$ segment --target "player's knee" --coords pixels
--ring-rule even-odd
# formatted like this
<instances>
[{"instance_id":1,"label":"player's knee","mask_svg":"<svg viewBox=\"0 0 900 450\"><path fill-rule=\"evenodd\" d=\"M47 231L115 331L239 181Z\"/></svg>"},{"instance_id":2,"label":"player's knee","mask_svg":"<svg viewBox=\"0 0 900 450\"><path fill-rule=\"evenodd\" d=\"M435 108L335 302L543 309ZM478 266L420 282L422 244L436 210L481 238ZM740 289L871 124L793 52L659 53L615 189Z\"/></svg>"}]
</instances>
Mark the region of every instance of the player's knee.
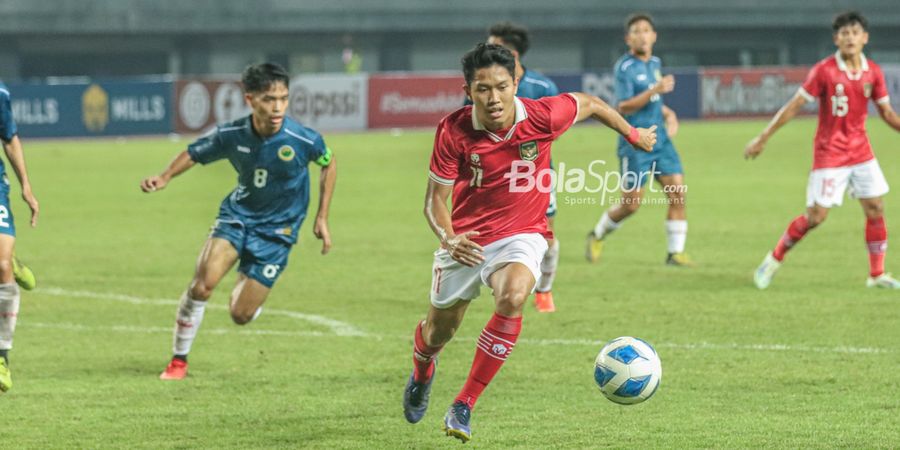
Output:
<instances>
[{"instance_id":1,"label":"player's knee","mask_svg":"<svg viewBox=\"0 0 900 450\"><path fill-rule=\"evenodd\" d=\"M502 314L508 316L518 314L522 310L527 298L530 293L524 286L517 286L509 289L504 289L503 292L499 293L496 298L496 310Z\"/></svg>"},{"instance_id":2,"label":"player's knee","mask_svg":"<svg viewBox=\"0 0 900 450\"><path fill-rule=\"evenodd\" d=\"M244 325L252 321L254 317L254 312L237 311L233 310L230 313L233 322L238 325Z\"/></svg>"}]
</instances>

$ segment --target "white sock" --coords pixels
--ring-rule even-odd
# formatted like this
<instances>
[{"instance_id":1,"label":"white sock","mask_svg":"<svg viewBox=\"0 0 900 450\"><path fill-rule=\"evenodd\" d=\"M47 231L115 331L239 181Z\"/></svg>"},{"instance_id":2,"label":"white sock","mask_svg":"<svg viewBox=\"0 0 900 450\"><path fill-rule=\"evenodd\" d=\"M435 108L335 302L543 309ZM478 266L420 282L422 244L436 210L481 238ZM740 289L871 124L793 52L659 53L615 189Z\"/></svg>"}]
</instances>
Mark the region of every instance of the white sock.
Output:
<instances>
[{"instance_id":1,"label":"white sock","mask_svg":"<svg viewBox=\"0 0 900 450\"><path fill-rule=\"evenodd\" d=\"M263 310L263 307L261 306L257 308L257 309L254 313L250 321L252 322L253 321L257 319L261 314Z\"/></svg>"},{"instance_id":2,"label":"white sock","mask_svg":"<svg viewBox=\"0 0 900 450\"><path fill-rule=\"evenodd\" d=\"M192 344L197 334L199 328L202 322L207 301L195 300L190 298L189 291L186 291L182 296L176 316L176 322L173 341L173 354L178 355L186 355L190 352Z\"/></svg>"},{"instance_id":3,"label":"white sock","mask_svg":"<svg viewBox=\"0 0 900 450\"><path fill-rule=\"evenodd\" d=\"M546 251L540 266L542 274L538 281L536 291L541 292L546 292L551 291L553 282L555 278L557 268L559 259L559 251L560 245L558 239L554 239L553 245Z\"/></svg>"},{"instance_id":4,"label":"white sock","mask_svg":"<svg viewBox=\"0 0 900 450\"><path fill-rule=\"evenodd\" d=\"M14 283L8 283L6 284L0 284L0 350L8 350L12 349L13 337L16 325L20 302L20 294L19 287Z\"/></svg>"},{"instance_id":5,"label":"white sock","mask_svg":"<svg viewBox=\"0 0 900 450\"><path fill-rule=\"evenodd\" d=\"M599 220L595 227L593 232L596 239L603 239L606 235L610 234L614 231L621 227L621 222L614 222L609 216L607 211L605 211Z\"/></svg>"},{"instance_id":6,"label":"white sock","mask_svg":"<svg viewBox=\"0 0 900 450\"><path fill-rule=\"evenodd\" d=\"M686 220L666 220L666 228L668 247L668 253L682 253L684 250L687 234L688 225Z\"/></svg>"}]
</instances>

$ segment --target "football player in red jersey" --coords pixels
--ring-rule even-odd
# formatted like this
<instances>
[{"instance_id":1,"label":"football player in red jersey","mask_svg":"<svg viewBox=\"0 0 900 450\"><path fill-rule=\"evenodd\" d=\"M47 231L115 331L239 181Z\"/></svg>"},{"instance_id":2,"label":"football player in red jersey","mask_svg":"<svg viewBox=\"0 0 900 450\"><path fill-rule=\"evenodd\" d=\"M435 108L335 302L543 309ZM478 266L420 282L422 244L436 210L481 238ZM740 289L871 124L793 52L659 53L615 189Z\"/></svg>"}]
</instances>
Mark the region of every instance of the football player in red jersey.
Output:
<instances>
[{"instance_id":1,"label":"football player in red jersey","mask_svg":"<svg viewBox=\"0 0 900 450\"><path fill-rule=\"evenodd\" d=\"M551 143L573 124L591 117L622 134L636 147L649 151L656 142L655 128L635 129L611 107L598 98L582 93L571 93L534 100L516 97L515 58L509 50L499 45L479 44L462 58L466 93L473 103L447 116L439 123L435 138L425 202L425 215L432 230L441 243L434 256L431 305L426 318L417 325L414 336L413 371L406 386L403 401L405 418L412 423L420 422L427 408L437 355L459 327L469 302L479 296L481 284L493 290L495 312L478 338L474 361L468 379L444 418L443 428L447 434L465 441L471 439L470 416L477 399L511 353L521 329L523 306L541 274L540 263L552 234L548 231L546 212L552 187L548 186ZM452 212L446 205L452 192Z\"/></svg>"},{"instance_id":2,"label":"football player in red jersey","mask_svg":"<svg viewBox=\"0 0 900 450\"><path fill-rule=\"evenodd\" d=\"M766 289L781 265L786 253L801 240L806 233L824 221L830 208L841 205L845 191L849 186L851 195L860 201L866 217L865 235L871 267L866 286L896 289L900 288L900 282L884 271L884 259L887 246L887 232L883 215L883 196L890 190L871 147L865 128L868 100L874 101L883 120L894 129L900 131L900 118L891 107L883 74L880 67L863 54L863 49L869 38L866 19L858 12L850 11L838 15L833 22L833 39L839 51L815 64L798 93L777 113L762 133L747 145L744 153L746 158L756 158L763 150L771 135L796 115L807 102L819 101L818 126L814 141L814 163L808 179L806 212L793 220L775 247L765 258L754 274L754 282L759 289Z\"/></svg>"}]
</instances>

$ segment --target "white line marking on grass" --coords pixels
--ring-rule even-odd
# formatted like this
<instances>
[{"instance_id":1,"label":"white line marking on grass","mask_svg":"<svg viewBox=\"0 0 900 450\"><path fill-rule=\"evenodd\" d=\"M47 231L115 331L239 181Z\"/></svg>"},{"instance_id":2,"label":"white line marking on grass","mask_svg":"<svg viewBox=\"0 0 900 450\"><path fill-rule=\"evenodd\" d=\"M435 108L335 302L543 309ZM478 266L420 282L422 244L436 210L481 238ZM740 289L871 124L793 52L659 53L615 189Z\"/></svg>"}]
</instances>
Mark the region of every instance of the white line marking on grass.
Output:
<instances>
[{"instance_id":1,"label":"white line marking on grass","mask_svg":"<svg viewBox=\"0 0 900 450\"><path fill-rule=\"evenodd\" d=\"M129 295L68 290L54 287L36 289L36 293L53 296L84 298L115 301L138 305L178 305L180 301L169 299L149 299ZM328 328L334 334L340 336L368 336L368 334L350 324L322 316L284 310L267 308L263 309L265 314L284 316L308 322ZM227 310L228 306L210 303L206 306L209 308Z\"/></svg>"},{"instance_id":2,"label":"white line marking on grass","mask_svg":"<svg viewBox=\"0 0 900 450\"><path fill-rule=\"evenodd\" d=\"M891 349L871 347L860 347L838 346L831 347L798 345L772 344L740 344L736 343L722 344L704 342L683 344L661 342L653 346L657 348L665 348L689 350L707 349L714 350L735 350L768 351L803 352L828 353L869 354L880 354L893 353ZM565 346L580 345L600 348L608 342L603 340L573 339L543 339L521 338L517 343L545 346L563 345Z\"/></svg>"},{"instance_id":3,"label":"white line marking on grass","mask_svg":"<svg viewBox=\"0 0 900 450\"><path fill-rule=\"evenodd\" d=\"M774 351L804 352L827 353L870 354L881 354L892 353L894 350L874 347L861 347L839 346L830 347L818 346L774 344L718 344L702 342L694 344L673 344L663 343L658 347L681 349L703 349L726 350L732 349L737 350Z\"/></svg>"},{"instance_id":4,"label":"white line marking on grass","mask_svg":"<svg viewBox=\"0 0 900 450\"><path fill-rule=\"evenodd\" d=\"M289 317L323 326L329 329L332 333L326 333L315 331L283 331L252 328L219 329L204 329L203 334L236 334L311 337L365 337L378 340L385 338L410 341L412 336L386 336L365 333L353 325L325 317L291 311L265 308L265 313ZM871 347L790 345L782 344L763 344L715 343L704 342L694 343L670 343L662 342L654 345L658 348L689 350L723 350L859 354L881 354L894 353L894 349ZM138 305L177 305L179 301L168 299L149 299L129 295L83 291L72 291L60 288L53 287L37 289L36 293L54 296L85 298L115 301ZM30 323L34 327L74 330L101 330L117 332L148 333L171 333L173 328L161 327L144 327L122 326L93 327L88 325L57 323ZM517 341L526 345L549 346L587 346L599 348L608 342L603 340L579 339L558 339L522 338ZM476 337L458 337L453 340L459 342L476 342ZM227 310L227 306L215 304L207 304L208 308Z\"/></svg>"},{"instance_id":5,"label":"white line marking on grass","mask_svg":"<svg viewBox=\"0 0 900 450\"><path fill-rule=\"evenodd\" d=\"M708 342L700 342L692 344L677 344L665 342L652 345L658 348L672 348L682 350L747 350L789 352L838 353L872 353L876 354L891 353L890 349L871 347L854 347L842 346L830 347L799 345L773 344L716 344ZM586 339L534 339L522 338L518 342L536 345L587 345L599 348L606 345L607 341L601 341Z\"/></svg>"},{"instance_id":6,"label":"white line marking on grass","mask_svg":"<svg viewBox=\"0 0 900 450\"><path fill-rule=\"evenodd\" d=\"M38 328L56 329L83 332L81 331L105 331L125 333L156 334L172 334L172 327L144 327L123 325L115 326L90 326L81 324L69 323L52 323L36 322L38 323L27 322L27 326ZM333 334L315 331L284 331L257 329L235 328L231 329L223 328L203 328L203 334L224 335L229 334L252 335L268 335L294 337L316 337L337 336Z\"/></svg>"}]
</instances>

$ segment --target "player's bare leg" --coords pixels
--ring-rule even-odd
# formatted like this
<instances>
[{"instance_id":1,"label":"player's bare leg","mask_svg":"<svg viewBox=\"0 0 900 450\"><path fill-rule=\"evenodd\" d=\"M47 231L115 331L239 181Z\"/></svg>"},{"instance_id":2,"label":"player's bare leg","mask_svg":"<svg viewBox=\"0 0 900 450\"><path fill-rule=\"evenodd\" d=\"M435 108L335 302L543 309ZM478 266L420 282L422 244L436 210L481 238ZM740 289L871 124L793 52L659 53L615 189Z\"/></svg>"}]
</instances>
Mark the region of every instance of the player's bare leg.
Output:
<instances>
[{"instance_id":1,"label":"player's bare leg","mask_svg":"<svg viewBox=\"0 0 900 450\"><path fill-rule=\"evenodd\" d=\"M256 280L248 277L245 274L241 273L238 278L236 285L231 295L230 304L230 311L232 319L237 325L244 325L255 319L261 311L261 308L272 288L267 287Z\"/></svg>"},{"instance_id":2,"label":"player's bare leg","mask_svg":"<svg viewBox=\"0 0 900 450\"><path fill-rule=\"evenodd\" d=\"M754 273L754 283L760 290L768 287L777 271L781 266L786 255L808 232L825 221L828 215L829 208L815 204L807 209L806 213L793 219L785 232L779 240L774 250L768 253Z\"/></svg>"},{"instance_id":3,"label":"player's bare leg","mask_svg":"<svg viewBox=\"0 0 900 450\"><path fill-rule=\"evenodd\" d=\"M495 297L495 312L478 338L473 364L466 382L444 419L443 429L449 435L466 442L471 438L470 419L472 410L479 397L512 352L521 329L523 307L536 281L530 269L522 263L512 262L492 274L488 281Z\"/></svg>"},{"instance_id":4,"label":"player's bare leg","mask_svg":"<svg viewBox=\"0 0 900 450\"><path fill-rule=\"evenodd\" d=\"M461 323L470 301L459 300L448 308L442 309L431 306L426 319L417 324L414 335L413 371L405 387L403 398L404 416L409 423L417 423L423 418L428 406L431 388L435 372L437 356L445 344L450 341Z\"/></svg>"},{"instance_id":5,"label":"player's bare leg","mask_svg":"<svg viewBox=\"0 0 900 450\"><path fill-rule=\"evenodd\" d=\"M559 240L555 238L551 239L547 239L548 248L541 262L541 276L538 281L535 293L535 306L538 311L547 313L556 311L552 293L552 286L555 279L559 258ZM553 232L554 228L554 217L548 217L548 231Z\"/></svg>"},{"instance_id":6,"label":"player's bare leg","mask_svg":"<svg viewBox=\"0 0 900 450\"><path fill-rule=\"evenodd\" d=\"M866 217L865 237L870 261L870 271L866 286L894 289L900 289L900 282L884 271L884 261L887 248L887 230L883 214L883 201L881 197L859 199Z\"/></svg>"},{"instance_id":7,"label":"player's bare leg","mask_svg":"<svg viewBox=\"0 0 900 450\"><path fill-rule=\"evenodd\" d=\"M13 386L9 369L9 352L12 348L13 338L19 309L20 297L19 288L14 279L12 259L15 241L15 237L7 234L0 234L0 394L7 391Z\"/></svg>"},{"instance_id":8,"label":"player's bare leg","mask_svg":"<svg viewBox=\"0 0 900 450\"><path fill-rule=\"evenodd\" d=\"M677 266L692 266L693 262L684 252L688 226L686 217L685 186L682 174L660 175L659 180L667 197L668 207L666 223L667 245L667 264Z\"/></svg>"},{"instance_id":9,"label":"player's bare leg","mask_svg":"<svg viewBox=\"0 0 900 450\"><path fill-rule=\"evenodd\" d=\"M628 217L637 212L640 207L643 195L643 189L638 187L631 189L622 189L620 193L620 203L611 207L605 211L594 228L588 233L587 238L585 258L590 262L594 262L598 261L602 252L603 244L604 239L620 227L622 222Z\"/></svg>"},{"instance_id":10,"label":"player's bare leg","mask_svg":"<svg viewBox=\"0 0 900 450\"><path fill-rule=\"evenodd\" d=\"M238 252L228 240L212 237L206 242L198 258L194 276L189 287L182 295L176 317L176 322L173 341L173 358L166 370L160 375L161 380L182 379L187 375L187 357L202 321L207 301L223 277L234 265L238 258Z\"/></svg>"}]
</instances>

